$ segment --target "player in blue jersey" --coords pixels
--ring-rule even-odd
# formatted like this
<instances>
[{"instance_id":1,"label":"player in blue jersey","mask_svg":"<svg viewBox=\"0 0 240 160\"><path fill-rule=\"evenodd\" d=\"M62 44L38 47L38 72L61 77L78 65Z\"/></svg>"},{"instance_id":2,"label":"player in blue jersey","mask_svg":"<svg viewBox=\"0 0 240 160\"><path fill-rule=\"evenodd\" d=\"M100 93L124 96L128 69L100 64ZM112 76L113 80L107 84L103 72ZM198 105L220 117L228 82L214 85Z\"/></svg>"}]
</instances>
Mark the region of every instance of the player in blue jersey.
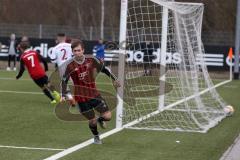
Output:
<instances>
[{"instance_id":1,"label":"player in blue jersey","mask_svg":"<svg viewBox=\"0 0 240 160\"><path fill-rule=\"evenodd\" d=\"M98 44L94 46L93 51L93 53L96 53L96 58L100 59L103 63L104 62L105 52L105 44L104 46L103 41L101 38L98 42Z\"/></svg>"}]
</instances>

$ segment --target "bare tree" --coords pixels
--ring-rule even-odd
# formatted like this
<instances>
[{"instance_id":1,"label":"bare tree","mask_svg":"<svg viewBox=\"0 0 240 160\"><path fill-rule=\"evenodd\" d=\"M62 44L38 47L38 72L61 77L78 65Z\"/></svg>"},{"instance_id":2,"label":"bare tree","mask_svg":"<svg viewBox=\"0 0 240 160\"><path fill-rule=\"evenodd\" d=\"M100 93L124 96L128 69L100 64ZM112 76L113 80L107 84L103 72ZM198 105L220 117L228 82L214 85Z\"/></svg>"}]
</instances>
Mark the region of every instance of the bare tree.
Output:
<instances>
[{"instance_id":1,"label":"bare tree","mask_svg":"<svg viewBox=\"0 0 240 160\"><path fill-rule=\"evenodd\" d=\"M84 25L83 21L82 16L80 12L80 1L79 0L75 0L76 4L75 2L76 6L77 17L78 23L78 27L80 30L81 35L81 39L87 39L88 38L86 34L86 32L84 32L84 27L83 23Z\"/></svg>"}]
</instances>

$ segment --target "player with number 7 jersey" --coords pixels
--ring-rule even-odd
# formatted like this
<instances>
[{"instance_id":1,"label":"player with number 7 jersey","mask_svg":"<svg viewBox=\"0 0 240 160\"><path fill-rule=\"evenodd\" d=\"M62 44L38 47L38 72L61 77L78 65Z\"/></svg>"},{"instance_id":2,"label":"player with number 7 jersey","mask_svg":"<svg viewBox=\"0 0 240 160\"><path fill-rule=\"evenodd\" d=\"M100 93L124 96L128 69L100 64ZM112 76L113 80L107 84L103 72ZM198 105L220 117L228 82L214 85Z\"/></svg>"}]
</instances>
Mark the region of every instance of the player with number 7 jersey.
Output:
<instances>
[{"instance_id":1,"label":"player with number 7 jersey","mask_svg":"<svg viewBox=\"0 0 240 160\"><path fill-rule=\"evenodd\" d=\"M47 63L46 62L42 56L35 51L33 50L27 49L29 50L25 50L25 52L21 55L20 62L20 74L22 70L23 71L24 67L23 69L24 65L25 65L32 79L37 79L42 77L46 75L45 71L47 71L48 69ZM44 65L45 70L43 68L40 63L40 61L42 61Z\"/></svg>"},{"instance_id":2,"label":"player with number 7 jersey","mask_svg":"<svg viewBox=\"0 0 240 160\"><path fill-rule=\"evenodd\" d=\"M19 79L23 74L25 70L25 66L26 67L28 71L30 76L33 80L42 90L45 95L51 100L51 104L55 104L59 102L60 100L60 96L58 92L53 90L51 90L50 85L48 81L48 78L45 71L49 70L48 69L47 63L42 56L35 51L29 49L30 46L28 41L21 41L19 47L20 51L23 53L20 58L20 69L18 74L15 79ZM45 70L43 68L40 63L40 61L43 62Z\"/></svg>"}]
</instances>

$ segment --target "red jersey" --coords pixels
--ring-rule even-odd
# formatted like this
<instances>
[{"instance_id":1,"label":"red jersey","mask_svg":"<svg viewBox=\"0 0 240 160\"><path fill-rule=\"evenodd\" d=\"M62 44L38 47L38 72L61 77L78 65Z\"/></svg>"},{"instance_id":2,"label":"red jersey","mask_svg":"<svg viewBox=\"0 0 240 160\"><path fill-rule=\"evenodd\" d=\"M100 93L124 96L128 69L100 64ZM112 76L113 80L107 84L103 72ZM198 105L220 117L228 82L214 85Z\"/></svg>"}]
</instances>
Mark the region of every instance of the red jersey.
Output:
<instances>
[{"instance_id":1,"label":"red jersey","mask_svg":"<svg viewBox=\"0 0 240 160\"><path fill-rule=\"evenodd\" d=\"M75 61L74 59L70 60L66 67L65 73L64 75L69 78L71 77L72 80L74 84L74 97L77 102L85 102L96 97L100 95L98 91L97 91L95 79L97 74L101 69L101 65L102 67L104 65L98 60L92 57L85 57L84 61L81 63Z\"/></svg>"},{"instance_id":2,"label":"red jersey","mask_svg":"<svg viewBox=\"0 0 240 160\"><path fill-rule=\"evenodd\" d=\"M33 50L29 50L25 51L21 56L21 59L19 60L23 61L24 64L28 70L29 73L33 80L34 79L38 79L46 75L46 74L43 68L40 63L39 57L37 52Z\"/></svg>"}]
</instances>

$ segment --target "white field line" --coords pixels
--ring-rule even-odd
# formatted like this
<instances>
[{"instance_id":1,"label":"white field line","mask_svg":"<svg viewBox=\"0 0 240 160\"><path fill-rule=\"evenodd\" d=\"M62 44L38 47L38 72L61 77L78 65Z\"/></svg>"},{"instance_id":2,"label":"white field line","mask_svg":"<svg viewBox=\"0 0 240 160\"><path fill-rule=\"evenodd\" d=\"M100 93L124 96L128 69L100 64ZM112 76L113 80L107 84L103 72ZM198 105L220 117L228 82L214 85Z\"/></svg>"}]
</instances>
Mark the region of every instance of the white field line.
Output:
<instances>
[{"instance_id":1,"label":"white field line","mask_svg":"<svg viewBox=\"0 0 240 160\"><path fill-rule=\"evenodd\" d=\"M15 78L3 77L1 77L0 80L17 80ZM27 78L22 78L18 80L22 81L31 81L31 79Z\"/></svg>"},{"instance_id":2,"label":"white field line","mask_svg":"<svg viewBox=\"0 0 240 160\"><path fill-rule=\"evenodd\" d=\"M55 151L62 151L65 149L61 149L49 148L42 148L28 147L22 147L12 146L8 146L0 145L0 148L6 148L15 149L19 149L34 150L40 150Z\"/></svg>"},{"instance_id":3,"label":"white field line","mask_svg":"<svg viewBox=\"0 0 240 160\"><path fill-rule=\"evenodd\" d=\"M65 156L72 153L89 145L93 143L93 139L90 139L82 143L69 148L63 151L49 157L43 160L56 160ZM124 128L116 128L114 129L102 134L100 137L102 139L107 137L111 135L121 131Z\"/></svg>"},{"instance_id":4,"label":"white field line","mask_svg":"<svg viewBox=\"0 0 240 160\"><path fill-rule=\"evenodd\" d=\"M32 81L32 79L28 78L24 78L26 79L22 78L18 80L17 80L14 78L5 77L1 77L0 80L9 80L22 81ZM110 83L103 82L99 82L96 84L107 85L112 85L112 83L108 82Z\"/></svg>"},{"instance_id":5,"label":"white field line","mask_svg":"<svg viewBox=\"0 0 240 160\"><path fill-rule=\"evenodd\" d=\"M41 95L44 93L40 92L30 92L18 91L14 91L4 90L0 90L0 93L7 93L20 94L28 94L37 95Z\"/></svg>"}]
</instances>

